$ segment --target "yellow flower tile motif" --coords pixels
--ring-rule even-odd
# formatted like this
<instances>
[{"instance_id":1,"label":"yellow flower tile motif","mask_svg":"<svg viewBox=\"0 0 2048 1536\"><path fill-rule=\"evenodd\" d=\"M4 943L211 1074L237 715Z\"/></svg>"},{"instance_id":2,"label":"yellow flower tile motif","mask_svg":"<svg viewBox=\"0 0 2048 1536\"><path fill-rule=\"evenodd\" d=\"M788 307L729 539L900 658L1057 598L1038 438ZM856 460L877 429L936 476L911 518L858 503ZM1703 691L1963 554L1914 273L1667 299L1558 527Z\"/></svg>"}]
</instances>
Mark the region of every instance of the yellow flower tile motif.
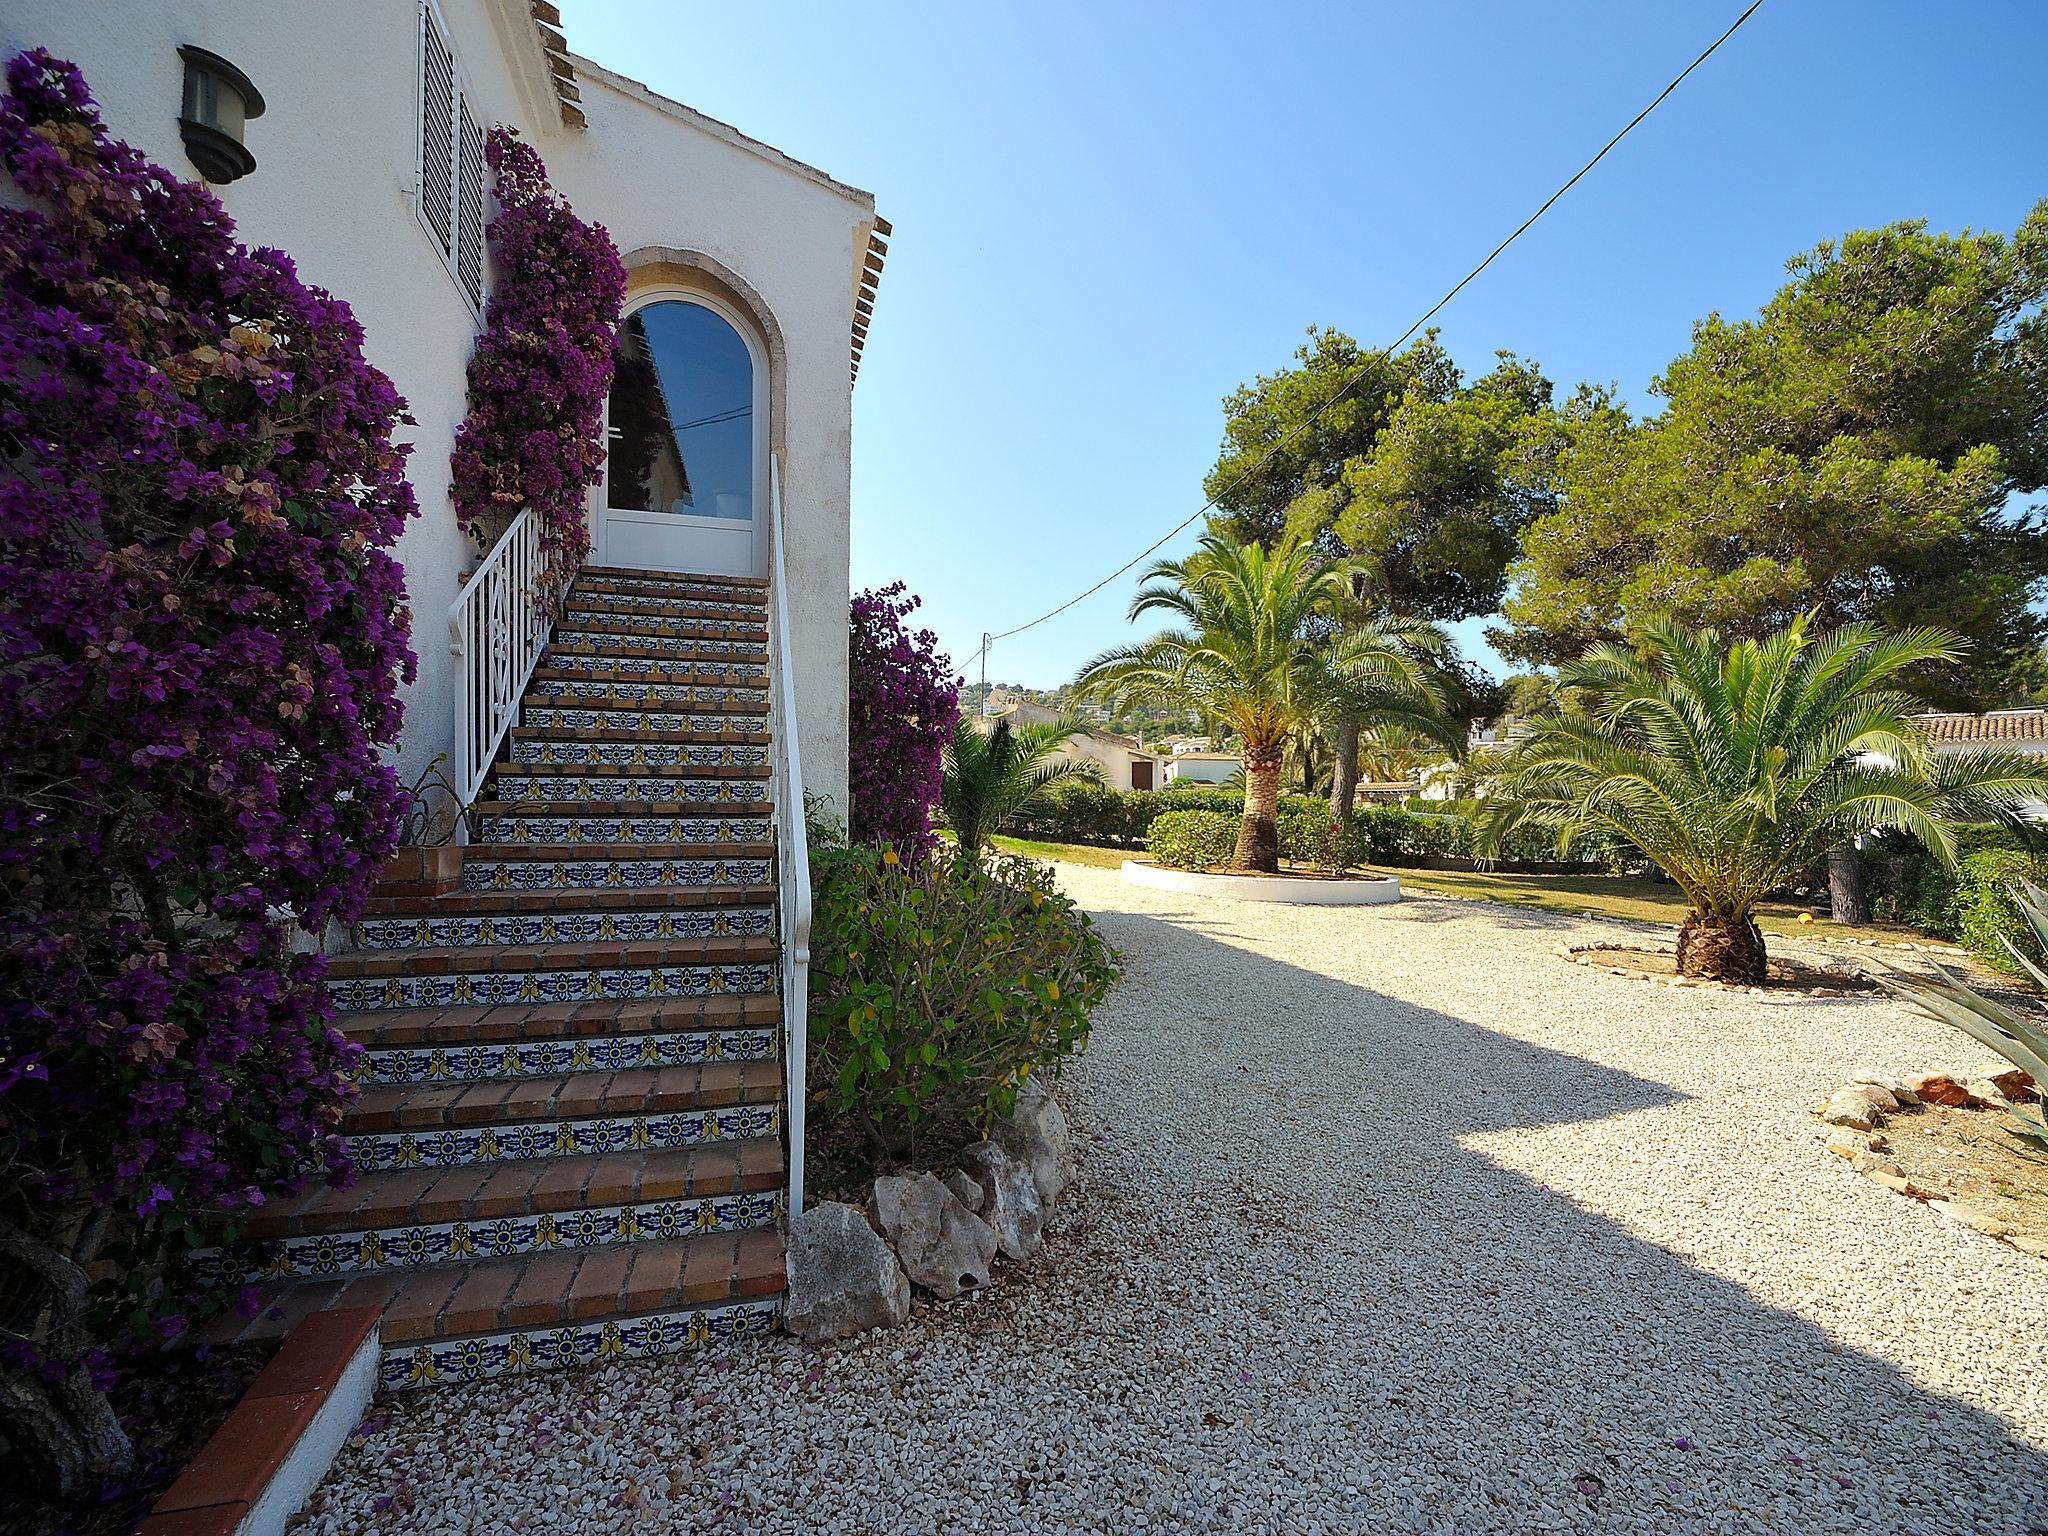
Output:
<instances>
[{"instance_id":1,"label":"yellow flower tile motif","mask_svg":"<svg viewBox=\"0 0 2048 1536\"><path fill-rule=\"evenodd\" d=\"M424 1345L412 1351L409 1357L410 1367L407 1379L409 1384L421 1384L430 1383L438 1379L438 1372L432 1350Z\"/></svg>"}]
</instances>

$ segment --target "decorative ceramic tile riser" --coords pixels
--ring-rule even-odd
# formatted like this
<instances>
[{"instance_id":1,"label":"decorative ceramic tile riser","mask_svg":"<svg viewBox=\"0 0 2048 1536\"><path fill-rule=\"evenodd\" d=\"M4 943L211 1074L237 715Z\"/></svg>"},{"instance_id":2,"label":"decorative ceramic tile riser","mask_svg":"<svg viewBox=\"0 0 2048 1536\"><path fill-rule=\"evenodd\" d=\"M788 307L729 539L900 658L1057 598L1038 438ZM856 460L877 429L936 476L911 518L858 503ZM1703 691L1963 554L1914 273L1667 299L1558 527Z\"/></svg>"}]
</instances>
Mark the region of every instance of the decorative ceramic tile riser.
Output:
<instances>
[{"instance_id":1,"label":"decorative ceramic tile riser","mask_svg":"<svg viewBox=\"0 0 2048 1536\"><path fill-rule=\"evenodd\" d=\"M536 697L600 705L638 702L667 704L716 711L735 704L760 704L765 698L765 684L727 686L679 684L652 681L638 682L557 679L535 679L529 686L529 693Z\"/></svg>"},{"instance_id":2,"label":"decorative ceramic tile riser","mask_svg":"<svg viewBox=\"0 0 2048 1536\"><path fill-rule=\"evenodd\" d=\"M773 879L771 862L765 859L694 858L666 860L592 861L542 860L465 860L461 874L461 889L473 891L533 891L579 889L591 890L654 886L766 885Z\"/></svg>"},{"instance_id":3,"label":"decorative ceramic tile riser","mask_svg":"<svg viewBox=\"0 0 2048 1536\"><path fill-rule=\"evenodd\" d=\"M554 1076L578 1072L650 1069L725 1060L768 1061L777 1056L778 1032L771 1028L584 1036L451 1046L382 1048L364 1052L356 1080L367 1087L413 1083L453 1083Z\"/></svg>"},{"instance_id":4,"label":"decorative ceramic tile riser","mask_svg":"<svg viewBox=\"0 0 2048 1536\"><path fill-rule=\"evenodd\" d=\"M767 762L766 746L742 743L605 742L556 741L514 737L511 749L511 762L521 765L567 764L589 766L680 768L726 766L761 766Z\"/></svg>"},{"instance_id":5,"label":"decorative ceramic tile riser","mask_svg":"<svg viewBox=\"0 0 2048 1536\"><path fill-rule=\"evenodd\" d=\"M687 730L720 735L746 736L763 734L762 716L659 710L622 709L618 710L542 705L523 708L520 723L526 727L604 731L662 732Z\"/></svg>"},{"instance_id":6,"label":"decorative ceramic tile riser","mask_svg":"<svg viewBox=\"0 0 2048 1536\"><path fill-rule=\"evenodd\" d=\"M487 844L641 844L646 845L750 843L766 842L771 835L771 825L767 818L732 816L707 817L597 816L566 817L491 813L479 817L478 841Z\"/></svg>"},{"instance_id":7,"label":"decorative ceramic tile riser","mask_svg":"<svg viewBox=\"0 0 2048 1536\"><path fill-rule=\"evenodd\" d=\"M670 660L645 657L610 657L577 653L563 653L549 657L543 664L556 670L578 672L614 672L660 680L683 672L720 679L735 685L766 687L767 669L759 664L708 660Z\"/></svg>"},{"instance_id":8,"label":"decorative ceramic tile riser","mask_svg":"<svg viewBox=\"0 0 2048 1536\"><path fill-rule=\"evenodd\" d=\"M657 615L673 615L680 611L713 615L724 622L761 623L764 610L762 604L735 602L722 597L688 595L664 596L592 590L572 592L568 599L567 610L571 616L584 616L583 622L603 622L623 611Z\"/></svg>"},{"instance_id":9,"label":"decorative ceramic tile riser","mask_svg":"<svg viewBox=\"0 0 2048 1536\"><path fill-rule=\"evenodd\" d=\"M536 1158L656 1150L678 1150L713 1142L780 1137L781 1111L776 1105L740 1105L726 1108L600 1119L508 1122L502 1125L394 1132L348 1138L348 1148L356 1169L362 1173L411 1168L450 1168L475 1164L526 1161Z\"/></svg>"},{"instance_id":10,"label":"decorative ceramic tile riser","mask_svg":"<svg viewBox=\"0 0 2048 1536\"><path fill-rule=\"evenodd\" d=\"M379 1390L389 1391L488 1378L534 1370L570 1368L612 1359L666 1357L686 1351L772 1333L780 1304L772 1298L718 1308L669 1312L542 1330L514 1331L451 1341L391 1346L380 1359Z\"/></svg>"},{"instance_id":11,"label":"decorative ceramic tile riser","mask_svg":"<svg viewBox=\"0 0 2048 1536\"><path fill-rule=\"evenodd\" d=\"M776 987L776 971L769 965L642 967L330 979L325 983L336 1008L345 1011L553 1003L768 993Z\"/></svg>"},{"instance_id":12,"label":"decorative ceramic tile riser","mask_svg":"<svg viewBox=\"0 0 2048 1536\"><path fill-rule=\"evenodd\" d=\"M765 650L765 641L759 638L729 638L707 635L622 635L604 632L558 628L543 661L544 665L556 665L561 654L608 657L620 652L655 652L727 656L735 653L757 655Z\"/></svg>"},{"instance_id":13,"label":"decorative ceramic tile riser","mask_svg":"<svg viewBox=\"0 0 2048 1536\"><path fill-rule=\"evenodd\" d=\"M583 800L598 802L670 801L696 803L750 804L768 799L770 784L764 779L719 779L635 776L629 779L608 777L539 775L500 769L495 780L495 797L507 802L526 801L557 802Z\"/></svg>"},{"instance_id":14,"label":"decorative ceramic tile riser","mask_svg":"<svg viewBox=\"0 0 2048 1536\"><path fill-rule=\"evenodd\" d=\"M774 932L775 912L769 906L616 911L433 915L368 919L358 924L354 934L359 948L396 949L573 943L641 942L738 937L768 937Z\"/></svg>"},{"instance_id":15,"label":"decorative ceramic tile riser","mask_svg":"<svg viewBox=\"0 0 2048 1536\"><path fill-rule=\"evenodd\" d=\"M569 613L561 624L571 635L610 636L616 642L620 636L633 637L650 635L707 634L760 646L766 643L766 625L757 608L749 618L722 619L622 613Z\"/></svg>"},{"instance_id":16,"label":"decorative ceramic tile riser","mask_svg":"<svg viewBox=\"0 0 2048 1536\"><path fill-rule=\"evenodd\" d=\"M508 1259L536 1253L678 1241L702 1234L754 1230L773 1225L780 1211L781 1191L771 1191L519 1215L478 1221L429 1224L330 1233L278 1240L244 1278L246 1283L356 1275L483 1259Z\"/></svg>"},{"instance_id":17,"label":"decorative ceramic tile riser","mask_svg":"<svg viewBox=\"0 0 2048 1536\"><path fill-rule=\"evenodd\" d=\"M601 596L652 588L662 597L688 597L699 596L721 601L733 601L751 605L758 610L765 607L767 593L759 587L734 585L700 578L657 579L649 577L597 574L585 570L572 587L572 597L584 595Z\"/></svg>"}]
</instances>

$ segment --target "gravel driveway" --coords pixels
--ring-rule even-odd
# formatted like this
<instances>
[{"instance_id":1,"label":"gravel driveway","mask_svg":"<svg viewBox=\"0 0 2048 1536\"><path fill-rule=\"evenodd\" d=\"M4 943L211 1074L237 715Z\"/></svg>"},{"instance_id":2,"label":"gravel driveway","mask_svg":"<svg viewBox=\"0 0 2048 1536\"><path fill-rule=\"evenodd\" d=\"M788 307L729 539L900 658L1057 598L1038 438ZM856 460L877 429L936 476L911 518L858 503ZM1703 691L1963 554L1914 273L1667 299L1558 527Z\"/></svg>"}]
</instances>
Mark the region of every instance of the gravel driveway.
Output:
<instances>
[{"instance_id":1,"label":"gravel driveway","mask_svg":"<svg viewBox=\"0 0 2048 1536\"><path fill-rule=\"evenodd\" d=\"M1614 934L1614 926L1435 898L1353 910L1260 906L1136 889L1106 871L1062 865L1062 878L1125 952L1127 971L1065 1093L1086 1153L1083 1180L1039 1258L978 1299L920 1308L910 1327L822 1354L780 1341L728 1356L453 1389L397 1401L334 1469L307 1531L680 1530L895 1532L1920 1532L2025 1536L2048 1529L2048 1267L1874 1186L1828 1155L1808 1107L1855 1070L1979 1069L1986 1061L1963 1039L1884 1000L1774 1000L1665 988L1562 963L1558 940Z\"/></svg>"}]
</instances>

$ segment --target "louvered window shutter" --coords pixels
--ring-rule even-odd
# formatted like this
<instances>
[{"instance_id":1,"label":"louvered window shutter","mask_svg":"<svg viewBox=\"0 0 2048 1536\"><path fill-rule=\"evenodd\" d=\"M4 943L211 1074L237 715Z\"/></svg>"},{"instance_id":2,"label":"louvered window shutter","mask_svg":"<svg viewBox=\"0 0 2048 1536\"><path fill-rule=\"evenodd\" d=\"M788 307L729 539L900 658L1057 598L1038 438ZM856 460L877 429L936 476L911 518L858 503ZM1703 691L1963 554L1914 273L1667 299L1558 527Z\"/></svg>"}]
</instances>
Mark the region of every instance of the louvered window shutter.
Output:
<instances>
[{"instance_id":1,"label":"louvered window shutter","mask_svg":"<svg viewBox=\"0 0 2048 1536\"><path fill-rule=\"evenodd\" d=\"M457 273L460 284L474 306L481 306L483 296L485 172L483 134L463 97L459 104L459 175Z\"/></svg>"},{"instance_id":2,"label":"louvered window shutter","mask_svg":"<svg viewBox=\"0 0 2048 1536\"><path fill-rule=\"evenodd\" d=\"M423 218L446 254L452 254L455 219L455 111L454 56L427 6L420 6L422 58L421 123L421 194Z\"/></svg>"}]
</instances>

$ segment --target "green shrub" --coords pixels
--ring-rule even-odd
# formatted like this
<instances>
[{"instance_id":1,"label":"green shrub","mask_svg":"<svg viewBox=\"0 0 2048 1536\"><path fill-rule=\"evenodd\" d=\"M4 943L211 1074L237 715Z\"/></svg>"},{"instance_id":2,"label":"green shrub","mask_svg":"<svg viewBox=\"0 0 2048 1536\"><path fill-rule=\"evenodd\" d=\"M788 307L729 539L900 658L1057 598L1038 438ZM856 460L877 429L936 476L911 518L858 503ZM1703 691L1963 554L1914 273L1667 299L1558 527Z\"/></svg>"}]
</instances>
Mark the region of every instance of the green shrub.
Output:
<instances>
[{"instance_id":1,"label":"green shrub","mask_svg":"<svg viewBox=\"0 0 2048 1536\"><path fill-rule=\"evenodd\" d=\"M1900 922L1925 932L1952 938L1958 937L1954 907L1958 888L1958 870L1944 865L1916 839L1903 832L1885 831L1866 838L1859 859L1874 917ZM1955 829L1959 864L1976 854L1995 851L2027 852L2027 840L2012 828L1999 825L1967 825Z\"/></svg>"},{"instance_id":2,"label":"green shrub","mask_svg":"<svg viewBox=\"0 0 2048 1536\"><path fill-rule=\"evenodd\" d=\"M1031 1071L1052 1068L1086 1044L1090 1013L1119 979L1117 956L1042 864L996 855L961 860L942 850L914 871L889 850L816 844L811 850L814 895L808 1063L814 1125L828 1144L859 1143L873 1168L915 1158L921 1137L957 1137L1010 1108L1018 1086Z\"/></svg>"},{"instance_id":3,"label":"green shrub","mask_svg":"<svg viewBox=\"0 0 2048 1536\"><path fill-rule=\"evenodd\" d=\"M2015 898L2015 889L2027 880L2037 883L2048 877L2048 863L2014 847L1977 852L1960 860L1945 911L1948 933L1986 965L2010 975L2025 975L2025 969L2002 941L2008 938L2018 945L2032 938Z\"/></svg>"},{"instance_id":4,"label":"green shrub","mask_svg":"<svg viewBox=\"0 0 2048 1536\"><path fill-rule=\"evenodd\" d=\"M1200 871L1229 863L1234 852L1241 824L1240 816L1205 810L1174 810L1154 818L1150 830L1150 851L1156 863Z\"/></svg>"}]
</instances>

